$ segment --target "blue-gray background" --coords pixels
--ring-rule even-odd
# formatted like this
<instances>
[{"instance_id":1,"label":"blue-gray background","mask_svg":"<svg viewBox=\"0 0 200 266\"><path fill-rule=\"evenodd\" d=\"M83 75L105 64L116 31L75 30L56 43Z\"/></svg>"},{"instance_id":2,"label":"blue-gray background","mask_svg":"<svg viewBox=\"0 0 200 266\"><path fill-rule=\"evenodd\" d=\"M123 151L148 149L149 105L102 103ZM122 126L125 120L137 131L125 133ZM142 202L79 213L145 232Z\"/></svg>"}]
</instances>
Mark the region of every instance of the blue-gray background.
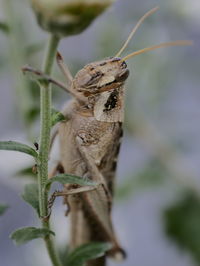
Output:
<instances>
[{"instance_id":1,"label":"blue-gray background","mask_svg":"<svg viewBox=\"0 0 200 266\"><path fill-rule=\"evenodd\" d=\"M125 128L125 135L118 164L117 185L119 192L115 202L113 214L114 222L120 241L127 251L128 255L127 260L119 265L128 266L190 266L197 265L191 253L187 250L181 250L171 239L166 236L164 225L163 210L177 199L184 188L188 188L196 195L200 194L200 89L200 51L200 0L151 0L147 1L131 0L117 0L110 9L97 19L86 31L79 35L63 39L59 45L59 49L73 73L87 63L115 54L127 37L133 26L143 14L154 6L159 5L160 10L145 21L123 54L127 54L138 49L162 42L180 39L193 39L195 44L191 47L176 47L160 49L137 57L128 61L130 76L127 82ZM20 37L17 39L5 34L0 34L0 140L15 140L30 143L30 139L38 141L38 124L31 129L24 125L23 110L34 104L28 100L27 91L23 89L20 66L29 63L40 69L44 49L24 58L18 55L24 52L24 47L35 43L42 48L48 36L37 26L28 2L24 0L5 0L0 3L0 20L14 19L13 14L21 25ZM0 266L13 266L50 265L42 240L32 241L24 246L16 247L8 237L14 229L24 226L38 226L38 221L32 210L19 196L23 189L23 185L28 182L25 178L15 178L15 173L33 162L25 155L18 153L0 151L0 203L9 203L10 207L4 216L0 217ZM59 245L65 244L68 235L67 218L63 217L64 207L59 199L53 211L53 221ZM61 108L68 96L56 88L56 92L53 103L56 108ZM161 169L157 178L148 181L148 175L152 175L155 167ZM63 79L56 67L54 75ZM5 2L10 3L10 10ZM110 261L108 265L116 265ZM33 100L38 101L37 95Z\"/></svg>"}]
</instances>

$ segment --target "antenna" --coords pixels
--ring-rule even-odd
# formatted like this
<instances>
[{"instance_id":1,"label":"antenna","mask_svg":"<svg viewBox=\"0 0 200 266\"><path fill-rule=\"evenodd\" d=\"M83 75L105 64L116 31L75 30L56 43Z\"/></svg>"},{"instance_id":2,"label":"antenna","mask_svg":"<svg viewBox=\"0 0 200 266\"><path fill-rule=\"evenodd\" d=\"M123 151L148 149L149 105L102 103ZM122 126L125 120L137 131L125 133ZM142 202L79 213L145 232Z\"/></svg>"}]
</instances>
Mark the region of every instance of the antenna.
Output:
<instances>
[{"instance_id":1,"label":"antenna","mask_svg":"<svg viewBox=\"0 0 200 266\"><path fill-rule=\"evenodd\" d=\"M178 40L176 41L163 43L156 45L152 46L142 49L141 49L130 54L122 58L121 61L125 61L137 55L144 53L148 51L154 50L158 48L166 47L171 46L185 46L192 45L193 43L192 41L188 40Z\"/></svg>"},{"instance_id":2,"label":"antenna","mask_svg":"<svg viewBox=\"0 0 200 266\"><path fill-rule=\"evenodd\" d=\"M155 12L160 8L158 7L156 7L152 9L143 15L134 27L128 37L126 41L122 47L119 51L115 56L115 57L119 57L121 54L125 49L135 33L144 20L149 16Z\"/></svg>"}]
</instances>

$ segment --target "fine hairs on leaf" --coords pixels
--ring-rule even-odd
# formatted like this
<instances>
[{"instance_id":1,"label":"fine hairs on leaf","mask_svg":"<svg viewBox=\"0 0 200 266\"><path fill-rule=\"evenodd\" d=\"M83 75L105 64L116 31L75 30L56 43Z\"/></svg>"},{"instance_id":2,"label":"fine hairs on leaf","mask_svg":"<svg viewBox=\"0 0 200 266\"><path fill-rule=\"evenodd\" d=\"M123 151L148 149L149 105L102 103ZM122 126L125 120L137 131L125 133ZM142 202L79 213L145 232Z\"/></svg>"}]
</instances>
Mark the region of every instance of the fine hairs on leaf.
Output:
<instances>
[{"instance_id":1,"label":"fine hairs on leaf","mask_svg":"<svg viewBox=\"0 0 200 266\"><path fill-rule=\"evenodd\" d=\"M67 265L74 266L84 266L87 261L90 260L98 258L104 255L106 251L108 251L113 246L109 243L95 242L92 243L92 242L88 244L85 244L77 248L68 255L67 264Z\"/></svg>"},{"instance_id":2,"label":"fine hairs on leaf","mask_svg":"<svg viewBox=\"0 0 200 266\"><path fill-rule=\"evenodd\" d=\"M14 242L17 245L21 245L26 243L34 239L41 238L43 238L51 234L51 235L55 235L55 233L46 228L42 228L28 227L25 227L18 229L11 234L10 237Z\"/></svg>"},{"instance_id":3,"label":"fine hairs on leaf","mask_svg":"<svg viewBox=\"0 0 200 266\"><path fill-rule=\"evenodd\" d=\"M31 147L25 144L13 141L1 141L0 144L0 150L5 150L16 151L28 154L36 158L38 157L38 155L36 151Z\"/></svg>"}]
</instances>

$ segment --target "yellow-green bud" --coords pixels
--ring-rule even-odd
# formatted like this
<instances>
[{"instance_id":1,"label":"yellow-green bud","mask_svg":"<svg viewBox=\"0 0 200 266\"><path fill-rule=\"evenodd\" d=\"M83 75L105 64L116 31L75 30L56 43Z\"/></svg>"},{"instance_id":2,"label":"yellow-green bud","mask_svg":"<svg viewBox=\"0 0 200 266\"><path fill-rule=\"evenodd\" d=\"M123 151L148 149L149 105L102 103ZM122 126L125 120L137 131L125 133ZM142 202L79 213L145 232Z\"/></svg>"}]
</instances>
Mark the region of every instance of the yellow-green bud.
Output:
<instances>
[{"instance_id":1,"label":"yellow-green bud","mask_svg":"<svg viewBox=\"0 0 200 266\"><path fill-rule=\"evenodd\" d=\"M72 35L77 34L81 32L99 15L108 7L111 5L114 0L31 0L33 9L34 9L39 25L44 29L60 37Z\"/></svg>"}]
</instances>

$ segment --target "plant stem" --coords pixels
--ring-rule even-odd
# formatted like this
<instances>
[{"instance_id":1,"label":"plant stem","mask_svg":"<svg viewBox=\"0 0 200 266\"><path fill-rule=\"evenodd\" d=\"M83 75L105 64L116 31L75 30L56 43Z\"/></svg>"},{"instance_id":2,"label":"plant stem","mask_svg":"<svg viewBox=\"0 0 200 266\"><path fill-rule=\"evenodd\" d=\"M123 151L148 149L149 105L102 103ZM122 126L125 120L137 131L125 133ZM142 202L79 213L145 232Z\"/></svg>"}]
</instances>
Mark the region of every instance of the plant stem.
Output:
<instances>
[{"instance_id":1,"label":"plant stem","mask_svg":"<svg viewBox=\"0 0 200 266\"><path fill-rule=\"evenodd\" d=\"M47 206L48 202L48 193L44 188L46 182L48 178L48 164L49 150L50 140L51 118L51 85L47 84L48 83L44 83L40 85L40 100L41 98L40 107L41 108L40 115L40 124L41 122L40 129L41 127L40 135L38 167L38 177L39 193L40 213L40 217L44 217L48 215L48 210ZM43 70L45 74L50 75L52 68L57 48L59 42L59 38L53 35L50 38L47 49L46 56L44 62ZM54 266L62 266L56 253L52 237L50 235L45 238L45 241L49 256ZM50 229L49 221L44 221L44 219L42 223L44 228Z\"/></svg>"},{"instance_id":2,"label":"plant stem","mask_svg":"<svg viewBox=\"0 0 200 266\"><path fill-rule=\"evenodd\" d=\"M40 126L41 132L40 130L39 159L39 183L40 205L40 213L41 217L47 216L47 193L48 192L44 193L43 189L46 182L48 178L48 164L49 148L50 140L51 118L51 85L43 83L40 87L40 101L41 99L40 106L41 110L40 111ZM53 64L54 59L59 39L55 36L51 36L48 45L46 55L44 62L43 70L45 74L50 75Z\"/></svg>"}]
</instances>

